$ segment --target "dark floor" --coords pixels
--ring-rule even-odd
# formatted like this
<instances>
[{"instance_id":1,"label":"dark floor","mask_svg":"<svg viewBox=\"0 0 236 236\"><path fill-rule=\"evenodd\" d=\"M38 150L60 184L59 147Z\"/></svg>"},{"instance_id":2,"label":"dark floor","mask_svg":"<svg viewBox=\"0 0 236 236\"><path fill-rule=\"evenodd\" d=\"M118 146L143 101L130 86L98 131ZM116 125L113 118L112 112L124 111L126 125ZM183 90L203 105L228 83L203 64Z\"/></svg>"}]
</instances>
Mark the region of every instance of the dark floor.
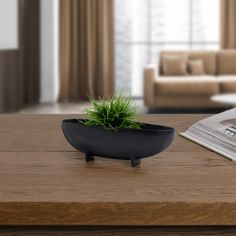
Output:
<instances>
[{"instance_id":1,"label":"dark floor","mask_svg":"<svg viewBox=\"0 0 236 236\"><path fill-rule=\"evenodd\" d=\"M204 109L182 108L172 108L174 109L167 108L169 109L165 108L167 109L147 109L146 113L149 114L215 114L220 113L227 110L228 109L222 109L217 108L209 109Z\"/></svg>"}]
</instances>

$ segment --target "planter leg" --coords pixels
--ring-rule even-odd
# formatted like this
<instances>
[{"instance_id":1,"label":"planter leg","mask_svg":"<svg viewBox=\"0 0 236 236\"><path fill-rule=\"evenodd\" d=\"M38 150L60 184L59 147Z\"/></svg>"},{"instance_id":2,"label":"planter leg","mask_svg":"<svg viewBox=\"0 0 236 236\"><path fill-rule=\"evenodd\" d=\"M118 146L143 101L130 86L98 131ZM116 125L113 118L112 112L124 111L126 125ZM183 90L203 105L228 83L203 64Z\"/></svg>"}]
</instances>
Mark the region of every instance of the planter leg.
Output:
<instances>
[{"instance_id":1,"label":"planter leg","mask_svg":"<svg viewBox=\"0 0 236 236\"><path fill-rule=\"evenodd\" d=\"M132 158L131 161L131 165L133 168L139 165L140 165L141 161L142 160L138 159Z\"/></svg>"},{"instance_id":2,"label":"planter leg","mask_svg":"<svg viewBox=\"0 0 236 236\"><path fill-rule=\"evenodd\" d=\"M87 153L86 152L85 157L86 162L94 161L95 159L93 155Z\"/></svg>"}]
</instances>

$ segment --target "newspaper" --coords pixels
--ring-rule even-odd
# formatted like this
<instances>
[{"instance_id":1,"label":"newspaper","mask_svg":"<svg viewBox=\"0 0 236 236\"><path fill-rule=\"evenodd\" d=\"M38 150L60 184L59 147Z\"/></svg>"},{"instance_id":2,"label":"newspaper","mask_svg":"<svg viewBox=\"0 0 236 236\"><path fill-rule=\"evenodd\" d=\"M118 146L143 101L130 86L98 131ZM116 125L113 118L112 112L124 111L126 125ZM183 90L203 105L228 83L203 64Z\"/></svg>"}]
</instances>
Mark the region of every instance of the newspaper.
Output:
<instances>
[{"instance_id":1,"label":"newspaper","mask_svg":"<svg viewBox=\"0 0 236 236\"><path fill-rule=\"evenodd\" d=\"M225 112L215 115L200 121L194 124L185 132L179 134L182 136L201 145L218 153L228 158L233 161L236 161L236 108L234 108Z\"/></svg>"}]
</instances>

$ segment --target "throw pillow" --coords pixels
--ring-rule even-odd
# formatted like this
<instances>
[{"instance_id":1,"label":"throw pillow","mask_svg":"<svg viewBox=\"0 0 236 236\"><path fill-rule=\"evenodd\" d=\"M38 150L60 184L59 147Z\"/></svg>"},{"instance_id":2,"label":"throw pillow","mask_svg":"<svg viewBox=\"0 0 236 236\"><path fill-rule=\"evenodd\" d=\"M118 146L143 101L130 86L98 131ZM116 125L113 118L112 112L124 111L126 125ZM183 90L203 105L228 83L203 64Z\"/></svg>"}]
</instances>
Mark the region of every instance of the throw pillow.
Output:
<instances>
[{"instance_id":1,"label":"throw pillow","mask_svg":"<svg viewBox=\"0 0 236 236\"><path fill-rule=\"evenodd\" d=\"M189 71L191 75L200 76L198 75L203 75L205 74L203 61L201 60L192 60L188 62Z\"/></svg>"},{"instance_id":2,"label":"throw pillow","mask_svg":"<svg viewBox=\"0 0 236 236\"><path fill-rule=\"evenodd\" d=\"M167 76L172 76L170 75L177 76L186 75L188 74L187 69L187 56L164 56L162 60L163 70L163 74Z\"/></svg>"}]
</instances>

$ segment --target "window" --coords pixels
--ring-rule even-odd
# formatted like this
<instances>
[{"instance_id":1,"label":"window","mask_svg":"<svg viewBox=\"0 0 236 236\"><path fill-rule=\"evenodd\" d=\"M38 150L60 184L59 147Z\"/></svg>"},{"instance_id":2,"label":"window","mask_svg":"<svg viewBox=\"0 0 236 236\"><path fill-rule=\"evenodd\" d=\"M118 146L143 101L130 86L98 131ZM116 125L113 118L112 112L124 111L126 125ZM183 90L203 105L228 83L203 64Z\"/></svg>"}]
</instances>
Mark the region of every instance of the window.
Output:
<instances>
[{"instance_id":1,"label":"window","mask_svg":"<svg viewBox=\"0 0 236 236\"><path fill-rule=\"evenodd\" d=\"M219 48L219 0L141 0L116 0L116 4L115 8L116 12L115 26L116 42L116 88L135 97L142 97L143 93L143 70L146 65L152 62L158 62L158 55L161 50L215 50Z\"/></svg>"},{"instance_id":2,"label":"window","mask_svg":"<svg viewBox=\"0 0 236 236\"><path fill-rule=\"evenodd\" d=\"M1 0L0 3L0 36L1 34L0 41L0 50L17 49L18 47L18 1L16 0Z\"/></svg>"}]
</instances>

